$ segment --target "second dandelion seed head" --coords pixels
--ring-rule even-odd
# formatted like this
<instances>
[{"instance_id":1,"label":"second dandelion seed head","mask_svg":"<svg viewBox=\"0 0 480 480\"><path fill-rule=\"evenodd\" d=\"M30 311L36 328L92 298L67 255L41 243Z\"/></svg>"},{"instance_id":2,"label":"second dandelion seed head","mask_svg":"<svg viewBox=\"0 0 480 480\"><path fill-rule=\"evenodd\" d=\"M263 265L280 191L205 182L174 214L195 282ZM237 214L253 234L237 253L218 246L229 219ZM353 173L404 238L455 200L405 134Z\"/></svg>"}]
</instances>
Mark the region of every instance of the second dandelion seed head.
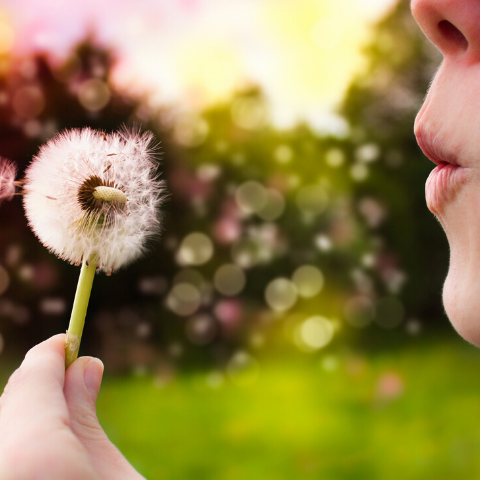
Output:
<instances>
[{"instance_id":1,"label":"second dandelion seed head","mask_svg":"<svg viewBox=\"0 0 480 480\"><path fill-rule=\"evenodd\" d=\"M16 170L14 163L7 159L0 157L0 203L4 200L11 200L15 193L15 189L17 182L15 182Z\"/></svg>"}]
</instances>

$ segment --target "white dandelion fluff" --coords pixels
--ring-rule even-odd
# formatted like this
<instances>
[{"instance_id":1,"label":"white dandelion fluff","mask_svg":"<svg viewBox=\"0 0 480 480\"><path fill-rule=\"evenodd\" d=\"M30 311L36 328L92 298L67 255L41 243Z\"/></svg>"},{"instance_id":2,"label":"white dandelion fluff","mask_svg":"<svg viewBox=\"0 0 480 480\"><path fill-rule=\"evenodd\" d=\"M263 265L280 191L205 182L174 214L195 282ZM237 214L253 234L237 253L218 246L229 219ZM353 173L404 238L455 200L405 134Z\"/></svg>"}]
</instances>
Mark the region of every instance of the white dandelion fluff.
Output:
<instances>
[{"instance_id":1,"label":"white dandelion fluff","mask_svg":"<svg viewBox=\"0 0 480 480\"><path fill-rule=\"evenodd\" d=\"M164 186L156 174L157 166L153 136L150 132L142 133L125 129L118 133L106 134L87 128L67 131L54 137L43 146L26 171L24 189L24 205L29 224L35 234L47 248L61 258L76 264L92 261L108 274L113 270L129 264L144 252L147 240L158 232L160 224L159 212Z\"/></svg>"},{"instance_id":2,"label":"white dandelion fluff","mask_svg":"<svg viewBox=\"0 0 480 480\"><path fill-rule=\"evenodd\" d=\"M0 157L0 203L4 200L11 200L15 193L15 188L16 184L15 180L16 172L16 167L13 162L4 158Z\"/></svg>"}]
</instances>

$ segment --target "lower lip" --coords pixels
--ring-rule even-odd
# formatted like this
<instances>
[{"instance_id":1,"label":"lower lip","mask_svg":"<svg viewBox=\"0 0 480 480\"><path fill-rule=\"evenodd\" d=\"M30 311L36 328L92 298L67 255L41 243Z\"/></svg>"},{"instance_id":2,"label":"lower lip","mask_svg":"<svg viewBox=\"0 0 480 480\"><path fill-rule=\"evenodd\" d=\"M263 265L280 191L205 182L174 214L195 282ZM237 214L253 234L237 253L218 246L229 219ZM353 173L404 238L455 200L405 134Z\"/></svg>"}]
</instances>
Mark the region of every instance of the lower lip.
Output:
<instances>
[{"instance_id":1,"label":"lower lip","mask_svg":"<svg viewBox=\"0 0 480 480\"><path fill-rule=\"evenodd\" d=\"M448 202L452 201L458 190L465 181L466 177L465 173L465 169L459 166L446 163L440 163L437 167L433 169L428 178L426 184L426 196L427 204L430 210L435 213L439 211L440 208Z\"/></svg>"}]
</instances>

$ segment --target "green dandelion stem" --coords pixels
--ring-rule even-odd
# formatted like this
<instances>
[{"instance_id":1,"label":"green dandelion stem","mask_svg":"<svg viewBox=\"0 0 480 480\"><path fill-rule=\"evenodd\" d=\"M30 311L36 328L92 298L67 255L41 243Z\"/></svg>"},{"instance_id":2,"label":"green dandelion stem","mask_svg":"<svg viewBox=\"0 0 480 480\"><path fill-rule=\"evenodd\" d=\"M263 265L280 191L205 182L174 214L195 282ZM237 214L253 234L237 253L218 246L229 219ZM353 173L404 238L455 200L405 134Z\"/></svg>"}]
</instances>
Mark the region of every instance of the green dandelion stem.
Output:
<instances>
[{"instance_id":1,"label":"green dandelion stem","mask_svg":"<svg viewBox=\"0 0 480 480\"><path fill-rule=\"evenodd\" d=\"M82 265L71 315L69 326L67 331L65 347L65 361L66 369L73 363L78 356L79 347L84 326L87 309L96 268L96 262L91 260L88 266L84 260Z\"/></svg>"}]
</instances>

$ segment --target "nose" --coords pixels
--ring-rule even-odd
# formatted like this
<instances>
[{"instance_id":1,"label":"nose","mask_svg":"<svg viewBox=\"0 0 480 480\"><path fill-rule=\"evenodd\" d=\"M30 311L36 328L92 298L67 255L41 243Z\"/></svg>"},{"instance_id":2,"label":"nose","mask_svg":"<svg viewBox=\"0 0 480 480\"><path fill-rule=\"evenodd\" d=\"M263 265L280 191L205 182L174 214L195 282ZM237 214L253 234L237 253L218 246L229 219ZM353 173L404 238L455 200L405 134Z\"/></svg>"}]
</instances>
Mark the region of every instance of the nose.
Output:
<instances>
[{"instance_id":1,"label":"nose","mask_svg":"<svg viewBox=\"0 0 480 480\"><path fill-rule=\"evenodd\" d=\"M414 17L426 35L437 47L445 57L467 53L480 58L480 2L476 0L412 0L411 6Z\"/></svg>"}]
</instances>

